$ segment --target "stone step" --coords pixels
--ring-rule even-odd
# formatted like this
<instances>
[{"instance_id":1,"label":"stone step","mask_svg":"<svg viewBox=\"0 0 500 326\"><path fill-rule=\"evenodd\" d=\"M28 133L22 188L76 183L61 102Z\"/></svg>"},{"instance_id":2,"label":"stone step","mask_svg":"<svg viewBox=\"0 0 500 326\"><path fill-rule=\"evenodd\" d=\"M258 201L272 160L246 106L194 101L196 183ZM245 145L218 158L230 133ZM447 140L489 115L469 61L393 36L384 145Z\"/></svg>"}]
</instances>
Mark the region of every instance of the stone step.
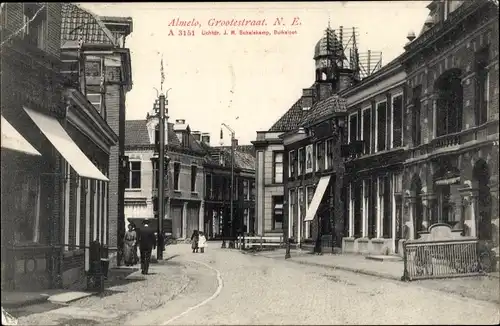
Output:
<instances>
[{"instance_id":1,"label":"stone step","mask_svg":"<svg viewBox=\"0 0 500 326\"><path fill-rule=\"evenodd\" d=\"M391 255L369 255L364 258L366 259L383 262L384 261L400 261L404 260L399 256Z\"/></svg>"}]
</instances>

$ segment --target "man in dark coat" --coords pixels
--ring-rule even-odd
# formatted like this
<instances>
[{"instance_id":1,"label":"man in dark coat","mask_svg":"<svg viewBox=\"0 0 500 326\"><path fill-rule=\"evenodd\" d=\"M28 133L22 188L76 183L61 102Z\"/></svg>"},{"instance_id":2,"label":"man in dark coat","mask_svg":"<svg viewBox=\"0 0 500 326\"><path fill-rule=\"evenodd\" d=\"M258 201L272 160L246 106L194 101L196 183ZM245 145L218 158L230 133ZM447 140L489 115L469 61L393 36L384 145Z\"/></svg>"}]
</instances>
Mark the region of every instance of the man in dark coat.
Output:
<instances>
[{"instance_id":1,"label":"man in dark coat","mask_svg":"<svg viewBox=\"0 0 500 326\"><path fill-rule=\"evenodd\" d=\"M139 230L138 235L139 241L141 266L142 274L147 275L148 273L151 256L152 249L156 248L156 238L154 233L155 231L151 226L147 218L142 223L142 225Z\"/></svg>"}]
</instances>

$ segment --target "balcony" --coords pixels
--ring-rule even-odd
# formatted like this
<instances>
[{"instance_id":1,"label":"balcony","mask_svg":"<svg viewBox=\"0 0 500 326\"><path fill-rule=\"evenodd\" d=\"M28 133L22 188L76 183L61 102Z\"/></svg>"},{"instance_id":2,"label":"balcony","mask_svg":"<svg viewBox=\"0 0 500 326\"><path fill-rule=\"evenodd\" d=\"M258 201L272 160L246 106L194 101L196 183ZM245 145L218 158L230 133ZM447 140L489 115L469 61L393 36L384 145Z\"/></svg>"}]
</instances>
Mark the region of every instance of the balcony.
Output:
<instances>
[{"instance_id":1,"label":"balcony","mask_svg":"<svg viewBox=\"0 0 500 326\"><path fill-rule=\"evenodd\" d=\"M498 139L499 125L499 120L493 120L479 126L460 131L460 132L441 136L434 139L427 143L411 149L410 148L409 159L415 159L424 158L431 155L436 155L448 153L461 149L476 145L484 141L494 140Z\"/></svg>"}]
</instances>

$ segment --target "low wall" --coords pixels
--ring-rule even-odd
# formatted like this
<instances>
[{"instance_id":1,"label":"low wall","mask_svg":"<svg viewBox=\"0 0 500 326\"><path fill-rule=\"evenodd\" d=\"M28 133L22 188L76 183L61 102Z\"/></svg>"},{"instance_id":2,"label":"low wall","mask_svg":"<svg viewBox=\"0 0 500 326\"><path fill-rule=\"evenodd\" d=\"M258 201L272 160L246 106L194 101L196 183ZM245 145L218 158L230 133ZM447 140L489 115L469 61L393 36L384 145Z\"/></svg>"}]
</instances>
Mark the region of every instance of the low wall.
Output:
<instances>
[{"instance_id":1,"label":"low wall","mask_svg":"<svg viewBox=\"0 0 500 326\"><path fill-rule=\"evenodd\" d=\"M371 239L367 238L358 238L346 237L342 239L342 252L345 253L369 254L381 255L392 254L393 252L392 245L393 241L392 238L385 239L381 238L375 238Z\"/></svg>"}]
</instances>

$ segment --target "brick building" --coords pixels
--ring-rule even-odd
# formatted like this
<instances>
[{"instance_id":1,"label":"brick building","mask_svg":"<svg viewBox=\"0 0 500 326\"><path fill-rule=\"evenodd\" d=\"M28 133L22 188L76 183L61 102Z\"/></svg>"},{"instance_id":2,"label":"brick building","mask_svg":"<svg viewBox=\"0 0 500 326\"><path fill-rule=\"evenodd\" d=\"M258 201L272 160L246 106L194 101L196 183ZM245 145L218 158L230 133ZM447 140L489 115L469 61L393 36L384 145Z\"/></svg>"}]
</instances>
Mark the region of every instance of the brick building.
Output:
<instances>
[{"instance_id":1,"label":"brick building","mask_svg":"<svg viewBox=\"0 0 500 326\"><path fill-rule=\"evenodd\" d=\"M457 236L463 235L474 236L498 248L498 5L491 1L433 1L428 6L430 13L418 38L410 33L404 53L372 75L361 80L354 79L351 86L337 88L338 93L324 100L330 115L310 114L323 104L310 99L316 90L306 89L301 99L302 113L299 106L285 114L280 120L292 125L289 131L275 138L283 138L284 152L278 161L284 164L284 175L289 177L284 190L285 221L289 221L287 233L307 246L308 238L314 238L314 227L301 223L301 218L315 220L323 235L332 234L334 247L342 244L343 251L380 254L400 252L403 239L415 239L432 224L443 223L450 225ZM336 110L335 100L338 96L346 101L347 109L344 123L331 123L332 118L342 122L341 110ZM331 187L332 181L322 183L331 173L328 168L337 164L337 187ZM332 137L350 145L342 147L328 144L328 138ZM327 193L319 204L314 202L316 195L322 196L322 192ZM257 168L264 166L258 158ZM340 126L338 137L334 128ZM260 175L257 170L258 192ZM314 123L307 123L307 119L313 119ZM265 216L273 217L269 211Z\"/></svg>"},{"instance_id":2,"label":"brick building","mask_svg":"<svg viewBox=\"0 0 500 326\"><path fill-rule=\"evenodd\" d=\"M202 137L202 143L206 150L208 155L204 164L205 180L205 206L204 229L209 239L233 239L241 229L248 234L255 234L255 153L253 145L239 145L235 139L234 162L234 173L233 218L232 222L230 217L231 153L231 146L209 147Z\"/></svg>"},{"instance_id":3,"label":"brick building","mask_svg":"<svg viewBox=\"0 0 500 326\"><path fill-rule=\"evenodd\" d=\"M64 66L63 70L73 77L85 74L86 78L82 80L82 92L95 107L114 133L118 136L118 141L112 146L109 157L109 177L111 181L105 191L108 197L106 212L108 217L107 234L105 238L97 237L100 242L105 240L110 249L111 263L116 264L121 259L116 260L117 249L122 247L118 244L123 237L124 222L123 217L124 183L121 174L122 161L124 156L125 97L132 87L131 57L129 49L125 47L126 37L132 32L133 26L132 19L128 17L109 17L99 16L77 5L70 3L64 3L62 9L61 55ZM76 61L83 60L84 64L79 71L75 73L75 68L79 69Z\"/></svg>"},{"instance_id":4,"label":"brick building","mask_svg":"<svg viewBox=\"0 0 500 326\"><path fill-rule=\"evenodd\" d=\"M407 148L403 179L405 238L416 238L419 231L425 231L428 226L434 223L447 223L457 232L491 242L498 248L498 34L498 2L483 0L473 1L432 1L428 6L430 12L420 35L405 46L405 51L400 60L407 74L404 131L404 142Z\"/></svg>"},{"instance_id":5,"label":"brick building","mask_svg":"<svg viewBox=\"0 0 500 326\"><path fill-rule=\"evenodd\" d=\"M203 228L204 204L204 178L203 165L206 153L203 148L194 137L188 124L183 119L179 119L174 123L165 123L166 128L165 133L166 152L169 162L167 166L165 209L166 218L172 220L172 237L179 239L189 238L194 230L199 230ZM127 120L125 127L125 155L128 156L129 165L125 196L125 219L132 218L152 218L156 216L158 202L157 191L157 176L158 154L155 150L155 138L159 137L157 111L159 101L155 101L155 108L148 113L146 120Z\"/></svg>"},{"instance_id":6,"label":"brick building","mask_svg":"<svg viewBox=\"0 0 500 326\"><path fill-rule=\"evenodd\" d=\"M22 4L2 4L2 185L2 202L9 204L2 205L2 288L20 290L31 290L50 287L71 286L75 282L85 280L85 263L88 259L88 251L78 248L85 245L97 231L105 234L106 204L105 184L110 180L106 177L111 146L116 143L117 137L85 96L81 81L85 79L83 75L71 80L61 73L61 56L62 4L42 3ZM23 139L31 144L40 155L28 156L14 146L8 146L13 134L4 136L4 127L10 123L12 130L18 129L17 145ZM77 65L83 68L83 62L78 60ZM95 191L98 183L100 192Z\"/></svg>"}]
</instances>

